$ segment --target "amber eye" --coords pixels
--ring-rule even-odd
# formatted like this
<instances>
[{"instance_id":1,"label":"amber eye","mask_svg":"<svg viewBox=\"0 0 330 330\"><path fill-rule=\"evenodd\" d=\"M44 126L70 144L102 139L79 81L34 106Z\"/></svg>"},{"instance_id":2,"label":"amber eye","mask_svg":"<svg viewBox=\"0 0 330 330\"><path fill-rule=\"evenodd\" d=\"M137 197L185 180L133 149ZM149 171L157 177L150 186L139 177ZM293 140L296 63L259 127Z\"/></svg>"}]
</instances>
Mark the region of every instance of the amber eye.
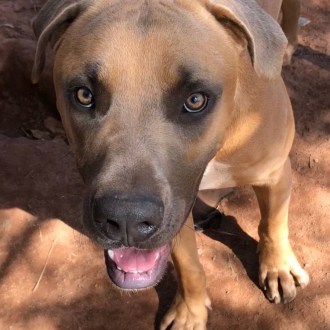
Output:
<instances>
[{"instance_id":1,"label":"amber eye","mask_svg":"<svg viewBox=\"0 0 330 330\"><path fill-rule=\"evenodd\" d=\"M189 96L184 104L184 109L189 112L193 113L194 112L199 112L205 109L208 103L208 98L205 94L201 93L194 93Z\"/></svg>"},{"instance_id":2,"label":"amber eye","mask_svg":"<svg viewBox=\"0 0 330 330\"><path fill-rule=\"evenodd\" d=\"M88 88L84 87L79 87L81 88L77 88L75 92L75 98L80 105L86 108L91 108L94 106L95 100L94 102L94 97L92 93Z\"/></svg>"}]
</instances>

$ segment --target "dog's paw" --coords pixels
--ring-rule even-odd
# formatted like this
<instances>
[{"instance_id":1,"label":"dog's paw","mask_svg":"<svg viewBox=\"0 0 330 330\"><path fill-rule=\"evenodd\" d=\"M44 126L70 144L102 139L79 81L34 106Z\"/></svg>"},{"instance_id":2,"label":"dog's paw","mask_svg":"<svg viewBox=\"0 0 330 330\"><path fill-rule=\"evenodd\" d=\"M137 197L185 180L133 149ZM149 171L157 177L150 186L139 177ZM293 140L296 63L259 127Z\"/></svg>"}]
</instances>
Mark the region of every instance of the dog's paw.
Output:
<instances>
[{"instance_id":1,"label":"dog's paw","mask_svg":"<svg viewBox=\"0 0 330 330\"><path fill-rule=\"evenodd\" d=\"M210 300L208 296L197 301L196 300L187 302L178 292L172 305L162 321L160 328L160 330L166 330L171 325L171 330L206 330L207 316L207 309L211 309L211 304Z\"/></svg>"},{"instance_id":2,"label":"dog's paw","mask_svg":"<svg viewBox=\"0 0 330 330\"><path fill-rule=\"evenodd\" d=\"M259 273L259 285L266 291L266 295L269 300L276 303L287 303L293 300L296 295L296 286L299 286L303 288L309 283L309 277L306 271L301 267L294 254L288 240L277 244L266 242L261 240L259 244L259 260L260 264Z\"/></svg>"}]
</instances>

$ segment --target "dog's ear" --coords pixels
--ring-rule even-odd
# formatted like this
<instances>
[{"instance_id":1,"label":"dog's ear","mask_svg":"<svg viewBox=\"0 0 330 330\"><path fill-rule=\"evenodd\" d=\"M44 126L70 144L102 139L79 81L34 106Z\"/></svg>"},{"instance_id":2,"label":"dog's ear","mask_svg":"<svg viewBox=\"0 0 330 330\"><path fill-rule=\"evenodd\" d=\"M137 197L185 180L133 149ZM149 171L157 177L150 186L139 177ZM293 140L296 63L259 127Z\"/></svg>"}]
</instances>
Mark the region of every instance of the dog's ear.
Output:
<instances>
[{"instance_id":1,"label":"dog's ear","mask_svg":"<svg viewBox=\"0 0 330 330\"><path fill-rule=\"evenodd\" d=\"M273 78L279 75L281 71L283 58L287 43L286 37L278 23L269 15L253 0L205 0L206 9L222 24L235 32L240 31L247 41L247 45L254 69L258 75L269 78Z\"/></svg>"},{"instance_id":2,"label":"dog's ear","mask_svg":"<svg viewBox=\"0 0 330 330\"><path fill-rule=\"evenodd\" d=\"M50 42L52 46L55 46L67 28L81 12L85 10L88 1L79 1L81 2L66 0L48 0L32 23L32 27L36 36L38 39L36 52L31 77L32 83L37 83L45 64L45 53L48 43Z\"/></svg>"}]
</instances>

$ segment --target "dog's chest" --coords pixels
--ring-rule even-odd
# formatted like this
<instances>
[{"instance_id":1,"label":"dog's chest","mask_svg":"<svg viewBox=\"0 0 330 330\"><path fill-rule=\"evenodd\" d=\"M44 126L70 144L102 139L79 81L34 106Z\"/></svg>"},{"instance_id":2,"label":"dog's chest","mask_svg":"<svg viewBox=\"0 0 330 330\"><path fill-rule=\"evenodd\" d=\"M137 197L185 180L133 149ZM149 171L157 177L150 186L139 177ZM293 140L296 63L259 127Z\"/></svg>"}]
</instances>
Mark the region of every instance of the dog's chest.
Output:
<instances>
[{"instance_id":1,"label":"dog's chest","mask_svg":"<svg viewBox=\"0 0 330 330\"><path fill-rule=\"evenodd\" d=\"M199 189L200 190L212 189L227 188L236 186L237 184L234 178L231 173L231 166L227 164L219 162L215 160L211 160L208 164L204 172L203 177L200 184Z\"/></svg>"}]
</instances>

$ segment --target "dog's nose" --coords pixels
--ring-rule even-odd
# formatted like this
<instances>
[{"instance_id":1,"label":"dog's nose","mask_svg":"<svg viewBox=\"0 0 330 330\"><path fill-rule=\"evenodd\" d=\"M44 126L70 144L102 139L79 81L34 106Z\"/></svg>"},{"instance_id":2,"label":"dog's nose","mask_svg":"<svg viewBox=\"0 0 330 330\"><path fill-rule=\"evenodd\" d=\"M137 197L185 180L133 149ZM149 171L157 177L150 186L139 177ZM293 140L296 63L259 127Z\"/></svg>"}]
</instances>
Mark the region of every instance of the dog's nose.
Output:
<instances>
[{"instance_id":1,"label":"dog's nose","mask_svg":"<svg viewBox=\"0 0 330 330\"><path fill-rule=\"evenodd\" d=\"M130 246L136 246L136 244L144 242L150 237L157 232L163 219L164 209L162 201L156 198L141 196L122 196L119 194L110 194L94 199L94 220L96 225L102 230L104 234L112 240L119 241L125 245Z\"/></svg>"}]
</instances>

